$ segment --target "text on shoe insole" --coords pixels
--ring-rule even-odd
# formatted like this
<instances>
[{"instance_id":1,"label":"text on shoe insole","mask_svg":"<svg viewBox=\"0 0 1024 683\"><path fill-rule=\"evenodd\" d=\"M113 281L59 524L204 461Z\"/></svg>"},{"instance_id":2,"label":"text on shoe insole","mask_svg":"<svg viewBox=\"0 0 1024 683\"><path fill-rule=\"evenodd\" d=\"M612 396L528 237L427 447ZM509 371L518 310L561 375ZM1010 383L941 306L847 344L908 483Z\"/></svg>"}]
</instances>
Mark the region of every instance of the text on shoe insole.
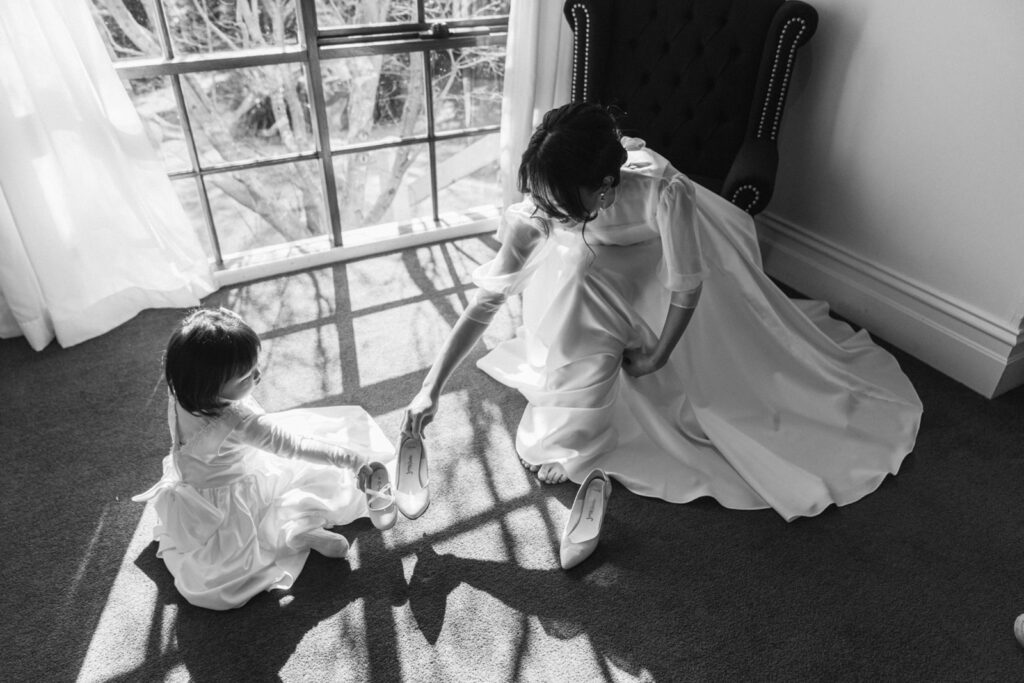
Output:
<instances>
[{"instance_id":1,"label":"text on shoe insole","mask_svg":"<svg viewBox=\"0 0 1024 683\"><path fill-rule=\"evenodd\" d=\"M601 520L603 516L604 500L604 482L594 480L589 486L584 501L582 516L577 525L569 534L569 540L575 543L582 542L594 538L599 533Z\"/></svg>"}]
</instances>

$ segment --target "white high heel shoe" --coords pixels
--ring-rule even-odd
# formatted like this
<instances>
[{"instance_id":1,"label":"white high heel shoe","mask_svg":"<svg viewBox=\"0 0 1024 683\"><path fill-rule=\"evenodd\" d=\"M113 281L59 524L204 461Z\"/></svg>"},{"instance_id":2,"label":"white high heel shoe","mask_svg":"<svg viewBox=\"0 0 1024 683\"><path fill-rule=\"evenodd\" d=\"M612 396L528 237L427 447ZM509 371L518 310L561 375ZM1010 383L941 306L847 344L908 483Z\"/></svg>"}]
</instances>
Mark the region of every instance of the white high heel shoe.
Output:
<instances>
[{"instance_id":1,"label":"white high heel shoe","mask_svg":"<svg viewBox=\"0 0 1024 683\"><path fill-rule=\"evenodd\" d=\"M411 434L403 434L399 436L394 492L398 510L409 519L416 519L425 512L430 503L428 462L425 446L421 439Z\"/></svg>"},{"instance_id":2,"label":"white high heel shoe","mask_svg":"<svg viewBox=\"0 0 1024 683\"><path fill-rule=\"evenodd\" d=\"M602 528L612 487L610 479L603 470L596 469L591 471L581 485L575 497L570 514L560 539L560 562L563 569L569 569L579 564L593 553L597 546Z\"/></svg>"}]
</instances>

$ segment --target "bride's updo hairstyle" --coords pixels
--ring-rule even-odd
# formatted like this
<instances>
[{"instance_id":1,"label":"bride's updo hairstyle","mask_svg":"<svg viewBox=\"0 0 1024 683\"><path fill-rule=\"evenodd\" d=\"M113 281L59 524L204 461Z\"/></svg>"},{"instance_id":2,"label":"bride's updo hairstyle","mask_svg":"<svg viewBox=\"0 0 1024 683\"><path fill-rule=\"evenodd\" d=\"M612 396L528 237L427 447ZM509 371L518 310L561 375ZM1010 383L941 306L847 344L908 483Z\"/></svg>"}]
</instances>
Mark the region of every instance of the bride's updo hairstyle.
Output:
<instances>
[{"instance_id":1,"label":"bride's updo hairstyle","mask_svg":"<svg viewBox=\"0 0 1024 683\"><path fill-rule=\"evenodd\" d=\"M620 142L620 132L613 117L604 106L594 103L576 102L548 111L533 134L523 155L518 176L518 188L520 192L529 193L538 207L552 218L563 221L584 222L595 217L585 208L579 189L597 190L608 176L613 179L613 186L617 186L620 180L620 168L628 156Z\"/></svg>"},{"instance_id":2,"label":"bride's updo hairstyle","mask_svg":"<svg viewBox=\"0 0 1024 683\"><path fill-rule=\"evenodd\" d=\"M165 378L172 393L185 410L196 415L217 416L229 402L219 396L226 382L250 371L258 360L261 343L255 331L234 312L224 308L216 309L199 308L189 312L169 339L164 362Z\"/></svg>"}]
</instances>

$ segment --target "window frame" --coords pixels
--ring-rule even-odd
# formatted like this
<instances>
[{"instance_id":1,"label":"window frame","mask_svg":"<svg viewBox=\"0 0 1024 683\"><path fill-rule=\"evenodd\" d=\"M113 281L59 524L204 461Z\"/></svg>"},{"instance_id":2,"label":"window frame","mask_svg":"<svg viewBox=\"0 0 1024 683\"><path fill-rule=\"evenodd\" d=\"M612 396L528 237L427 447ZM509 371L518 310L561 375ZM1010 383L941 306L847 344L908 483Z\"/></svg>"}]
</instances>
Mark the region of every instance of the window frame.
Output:
<instances>
[{"instance_id":1,"label":"window frame","mask_svg":"<svg viewBox=\"0 0 1024 683\"><path fill-rule=\"evenodd\" d=\"M181 123L190 169L168 172L171 181L191 179L195 182L205 228L212 249L215 276L219 285L236 284L306 268L365 257L471 235L492 232L497 224L498 208L489 216L453 226L445 225L439 210L436 148L438 143L500 133L499 123L439 132L435 129L432 51L480 46L507 45L509 15L424 22L424 0L417 0L418 23L390 23L320 28L318 24L316 0L296 0L298 45L205 54L175 55L162 0L152 0L163 56L113 62L122 81L139 78L168 77ZM307 81L314 150L211 164L201 162L181 81L184 74L255 67L253 66L302 65ZM205 179L214 174L274 166L304 161L317 161L326 223L329 227L329 247L254 265L229 266L223 255ZM402 53L422 55L427 132L398 139L332 146L327 122L321 62L329 59ZM424 143L428 151L432 228L389 237L353 246L346 245L339 207L333 159L345 155Z\"/></svg>"}]
</instances>

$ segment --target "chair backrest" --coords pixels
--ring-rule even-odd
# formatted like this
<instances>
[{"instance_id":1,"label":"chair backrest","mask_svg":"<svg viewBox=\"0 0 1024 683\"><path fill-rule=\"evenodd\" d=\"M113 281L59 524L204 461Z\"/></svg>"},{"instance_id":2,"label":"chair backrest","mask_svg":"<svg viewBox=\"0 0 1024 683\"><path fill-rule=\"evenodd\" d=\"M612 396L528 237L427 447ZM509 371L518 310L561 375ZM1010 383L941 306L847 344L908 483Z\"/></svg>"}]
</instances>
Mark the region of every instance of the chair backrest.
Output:
<instances>
[{"instance_id":1,"label":"chair backrest","mask_svg":"<svg viewBox=\"0 0 1024 683\"><path fill-rule=\"evenodd\" d=\"M597 101L624 110L623 133L640 137L688 175L719 193L745 142L760 137L774 143L789 75L797 47L815 31L816 15L810 7L797 0L567 0L564 12L575 34L572 100ZM810 9L812 22L794 19L781 11L784 5Z\"/></svg>"}]
</instances>

